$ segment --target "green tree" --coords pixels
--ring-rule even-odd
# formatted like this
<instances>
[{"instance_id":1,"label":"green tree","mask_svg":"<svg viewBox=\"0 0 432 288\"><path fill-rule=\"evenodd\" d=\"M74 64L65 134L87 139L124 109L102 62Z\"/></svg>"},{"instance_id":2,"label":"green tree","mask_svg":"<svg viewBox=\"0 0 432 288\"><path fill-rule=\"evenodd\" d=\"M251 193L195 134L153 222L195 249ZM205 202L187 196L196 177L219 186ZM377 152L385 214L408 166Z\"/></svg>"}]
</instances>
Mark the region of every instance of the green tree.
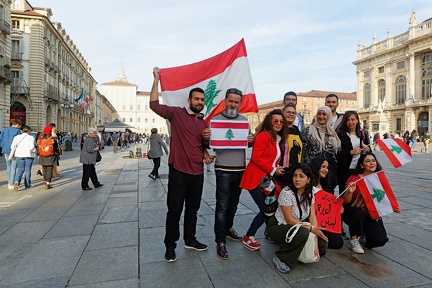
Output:
<instances>
[{"instance_id":1,"label":"green tree","mask_svg":"<svg viewBox=\"0 0 432 288\"><path fill-rule=\"evenodd\" d=\"M234 139L234 134L232 130L231 129L227 129L229 130L226 132L225 138L229 139L227 140L232 140L233 137Z\"/></svg>"},{"instance_id":2,"label":"green tree","mask_svg":"<svg viewBox=\"0 0 432 288\"><path fill-rule=\"evenodd\" d=\"M206 111L205 116L209 115L211 111L218 103L216 104L213 102L221 90L217 90L216 81L212 80L210 80L205 90L205 101Z\"/></svg>"}]
</instances>

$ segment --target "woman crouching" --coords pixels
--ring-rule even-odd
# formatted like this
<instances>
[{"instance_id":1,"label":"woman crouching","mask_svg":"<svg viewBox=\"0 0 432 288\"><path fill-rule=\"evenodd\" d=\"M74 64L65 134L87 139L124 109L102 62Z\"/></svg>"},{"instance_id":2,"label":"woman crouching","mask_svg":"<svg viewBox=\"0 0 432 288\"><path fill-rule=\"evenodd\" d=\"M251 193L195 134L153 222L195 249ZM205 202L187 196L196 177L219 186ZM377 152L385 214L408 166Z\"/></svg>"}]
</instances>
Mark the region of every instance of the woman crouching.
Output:
<instances>
[{"instance_id":1,"label":"woman crouching","mask_svg":"<svg viewBox=\"0 0 432 288\"><path fill-rule=\"evenodd\" d=\"M297 261L304 246L309 236L309 231L319 237L315 237L315 255L318 259L326 253L328 238L321 232L322 228L317 227L317 223L314 206L314 198L312 192L312 184L311 186L312 173L310 167L304 163L300 163L294 167L292 177L292 184L282 189L278 199L279 206L274 216L270 218L267 224L266 232L273 241L281 245L279 250L275 254L273 258L273 263L280 272L287 273L296 266ZM306 224L301 227L290 243L286 243L286 234L291 227L300 222L309 220L310 224Z\"/></svg>"}]
</instances>

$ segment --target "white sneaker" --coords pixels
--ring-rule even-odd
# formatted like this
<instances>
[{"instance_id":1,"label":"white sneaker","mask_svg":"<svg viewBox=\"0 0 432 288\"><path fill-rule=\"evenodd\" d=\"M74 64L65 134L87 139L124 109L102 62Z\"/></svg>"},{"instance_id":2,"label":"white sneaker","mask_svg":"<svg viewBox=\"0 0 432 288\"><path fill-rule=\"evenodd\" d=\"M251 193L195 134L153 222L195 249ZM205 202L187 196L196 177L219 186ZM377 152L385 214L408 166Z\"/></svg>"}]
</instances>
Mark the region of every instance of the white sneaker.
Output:
<instances>
[{"instance_id":1,"label":"white sneaker","mask_svg":"<svg viewBox=\"0 0 432 288\"><path fill-rule=\"evenodd\" d=\"M348 245L350 250L351 250L355 253L360 254L364 254L364 251L358 239L354 240L351 240Z\"/></svg>"},{"instance_id":2,"label":"white sneaker","mask_svg":"<svg viewBox=\"0 0 432 288\"><path fill-rule=\"evenodd\" d=\"M10 190L14 189L14 185L8 185L8 189Z\"/></svg>"}]
</instances>

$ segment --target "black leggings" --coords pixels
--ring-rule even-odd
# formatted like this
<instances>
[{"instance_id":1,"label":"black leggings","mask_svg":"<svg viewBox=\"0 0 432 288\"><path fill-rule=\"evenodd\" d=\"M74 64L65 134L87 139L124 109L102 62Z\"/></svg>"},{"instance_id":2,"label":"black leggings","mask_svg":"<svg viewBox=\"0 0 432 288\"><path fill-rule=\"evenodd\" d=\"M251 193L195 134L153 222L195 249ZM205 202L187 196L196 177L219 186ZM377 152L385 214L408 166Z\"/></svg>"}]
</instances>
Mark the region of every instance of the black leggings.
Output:
<instances>
[{"instance_id":1,"label":"black leggings","mask_svg":"<svg viewBox=\"0 0 432 288\"><path fill-rule=\"evenodd\" d=\"M159 157L157 158L152 158L154 165L154 167L152 171L151 170L151 175L158 176L159 176L158 172L159 166L160 168L160 164L161 158Z\"/></svg>"}]
</instances>

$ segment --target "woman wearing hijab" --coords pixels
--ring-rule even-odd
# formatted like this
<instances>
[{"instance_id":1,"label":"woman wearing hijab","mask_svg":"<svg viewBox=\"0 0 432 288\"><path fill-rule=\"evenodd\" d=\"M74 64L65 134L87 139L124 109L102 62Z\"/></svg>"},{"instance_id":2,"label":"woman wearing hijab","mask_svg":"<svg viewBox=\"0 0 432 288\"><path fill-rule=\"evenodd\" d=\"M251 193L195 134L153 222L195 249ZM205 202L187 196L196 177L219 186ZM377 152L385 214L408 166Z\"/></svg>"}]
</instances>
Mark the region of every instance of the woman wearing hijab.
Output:
<instances>
[{"instance_id":1,"label":"woman wearing hijab","mask_svg":"<svg viewBox=\"0 0 432 288\"><path fill-rule=\"evenodd\" d=\"M335 131L331 126L332 116L331 109L325 105L318 108L317 113L314 117L313 123L302 132L303 145L302 162L310 163L317 156L322 156L329 162L329 176L330 184L333 190L337 185L337 154L341 148L341 143Z\"/></svg>"}]
</instances>

